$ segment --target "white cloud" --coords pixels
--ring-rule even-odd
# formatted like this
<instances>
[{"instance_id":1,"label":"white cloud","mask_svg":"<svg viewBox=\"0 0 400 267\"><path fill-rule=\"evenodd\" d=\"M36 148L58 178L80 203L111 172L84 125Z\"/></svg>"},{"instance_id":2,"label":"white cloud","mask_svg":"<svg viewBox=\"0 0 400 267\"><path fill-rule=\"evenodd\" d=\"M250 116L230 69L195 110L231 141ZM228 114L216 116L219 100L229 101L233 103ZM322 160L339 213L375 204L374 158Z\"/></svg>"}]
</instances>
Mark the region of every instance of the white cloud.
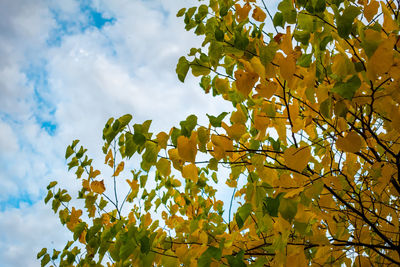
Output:
<instances>
[{"instance_id":1,"label":"white cloud","mask_svg":"<svg viewBox=\"0 0 400 267\"><path fill-rule=\"evenodd\" d=\"M43 247L54 246L55 249L60 250L65 246L66 242L70 237L66 229L62 227L57 216L49 208L42 205L42 202L32 205L23 204L18 209L12 208L0 213L0 229L2 229L0 236L0 254L1 266L6 267L22 266L27 267L37 266L40 264L36 259L36 255Z\"/></svg>"},{"instance_id":2,"label":"white cloud","mask_svg":"<svg viewBox=\"0 0 400 267\"><path fill-rule=\"evenodd\" d=\"M115 22L106 24L103 28L87 27L83 30L79 27L89 23L88 14L82 11L80 1L75 0L61 1L38 1L17 0L0 2L0 59L0 152L0 203L4 210L0 212L0 227L7 230L0 233L0 261L3 266L38 266L35 256L40 247L62 244L66 239L57 217L42 201L49 180L57 179L64 188L76 189L80 182L72 183L73 175L66 172L64 153L66 147L74 139L82 139L81 143L89 149L88 154L101 163L102 128L109 117L117 117L126 113L133 113L135 123L153 118L154 130L168 130L191 114L199 114L200 123L208 122L205 113L217 114L232 107L222 100L204 94L198 84L198 80L189 74L184 85L179 82L174 71L178 58L188 52L191 47L198 47L201 40L192 33L185 32L182 18L176 18L175 14L180 7L196 5L198 1L132 1L94 1L94 7L106 17L113 17ZM26 195L33 205L22 202L15 207L6 201ZM49 133L42 126L43 121L49 121L57 127L54 133ZM47 44L56 38L58 43ZM37 78L37 73L45 75Z\"/></svg>"}]
</instances>

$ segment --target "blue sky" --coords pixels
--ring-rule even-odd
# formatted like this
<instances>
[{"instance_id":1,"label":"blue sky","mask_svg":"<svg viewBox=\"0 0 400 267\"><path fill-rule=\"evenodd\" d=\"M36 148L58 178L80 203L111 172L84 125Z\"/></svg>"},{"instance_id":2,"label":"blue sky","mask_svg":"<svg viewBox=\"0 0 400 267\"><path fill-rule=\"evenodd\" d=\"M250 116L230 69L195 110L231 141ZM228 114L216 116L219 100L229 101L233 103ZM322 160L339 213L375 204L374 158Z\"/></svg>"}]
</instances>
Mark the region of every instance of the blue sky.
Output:
<instances>
[{"instance_id":1,"label":"blue sky","mask_svg":"<svg viewBox=\"0 0 400 267\"><path fill-rule=\"evenodd\" d=\"M174 15L182 6L190 6L198 1L150 0L146 1L134 0L129 1L75 0L51 1L6 0L0 2L0 73L0 224L2 230L0 234L0 266L38 266L35 253L43 247L61 247L69 236L49 207L44 205L45 188L50 180L57 180L64 187L72 190L80 185L70 182L75 179L68 173L64 156L66 146L74 139L80 139L95 161L101 162L101 132L107 119L129 113L133 115L136 122L153 119L153 131L168 130L191 114L199 114L200 122L207 122L206 113L216 115L231 108L229 104L208 95L204 95L195 78L189 76L184 84L179 82L174 72L177 59L188 52L191 47L198 47L201 40L193 34L185 31L183 23Z\"/></svg>"}]
</instances>

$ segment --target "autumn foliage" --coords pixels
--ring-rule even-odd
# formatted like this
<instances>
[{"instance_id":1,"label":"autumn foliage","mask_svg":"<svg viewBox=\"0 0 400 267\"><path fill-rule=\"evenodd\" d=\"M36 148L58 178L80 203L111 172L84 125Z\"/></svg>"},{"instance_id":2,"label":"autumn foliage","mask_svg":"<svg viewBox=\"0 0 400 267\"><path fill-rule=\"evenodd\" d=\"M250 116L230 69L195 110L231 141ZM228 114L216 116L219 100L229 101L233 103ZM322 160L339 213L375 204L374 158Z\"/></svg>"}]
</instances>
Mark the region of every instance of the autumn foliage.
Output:
<instances>
[{"instance_id":1,"label":"autumn foliage","mask_svg":"<svg viewBox=\"0 0 400 267\"><path fill-rule=\"evenodd\" d=\"M204 92L232 103L235 111L209 117L209 125L198 125L197 116L191 115L169 131L157 133L150 132L150 121L134 124L130 115L108 120L103 131L105 165L112 169L112 177L103 176L76 140L67 149L68 168L75 172L82 189L73 195L84 204L72 206L70 194L62 189L55 189L55 181L49 185L46 200L73 235L73 239L61 251L43 249L38 255L44 265L50 262L57 265L102 266L285 266L373 266L400 265L400 101L399 2L371 0L284 0L279 3L277 13L271 14L264 1L211 0L206 4L180 10L177 15L183 18L186 29L204 37L200 48L192 48L187 56L179 59L176 70L179 80L184 81L188 71L201 78L200 85ZM119 195L116 180L130 190L126 195ZM124 169L135 158L138 170ZM220 189L231 194L222 196L217 194Z\"/></svg>"}]
</instances>

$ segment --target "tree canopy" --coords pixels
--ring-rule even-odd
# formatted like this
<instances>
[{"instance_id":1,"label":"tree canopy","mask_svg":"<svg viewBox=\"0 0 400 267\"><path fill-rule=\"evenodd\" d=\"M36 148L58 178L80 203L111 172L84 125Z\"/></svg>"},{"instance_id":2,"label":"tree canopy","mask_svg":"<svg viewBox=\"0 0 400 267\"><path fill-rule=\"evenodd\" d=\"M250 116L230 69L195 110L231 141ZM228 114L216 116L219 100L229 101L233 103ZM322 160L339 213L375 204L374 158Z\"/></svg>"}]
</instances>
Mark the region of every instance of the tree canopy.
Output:
<instances>
[{"instance_id":1,"label":"tree canopy","mask_svg":"<svg viewBox=\"0 0 400 267\"><path fill-rule=\"evenodd\" d=\"M133 123L131 114L108 120L103 131L105 165L112 170L112 177L104 177L76 139L67 149L68 169L75 172L81 190L72 194L57 186L57 182L50 183L46 200L73 236L63 249L50 251L45 248L37 254L42 264L89 266L270 266L344 265L349 266L400 265L400 99L399 2L391 0L281 0L276 13L272 14L264 1L209 0L194 7L179 10L177 16L183 18L185 29L203 37L201 47L191 49L188 55L180 58L176 68L178 79L183 82L189 71L200 79L200 86L204 92L231 102L234 112L208 115L209 125L199 125L196 115L191 115L169 130L157 133L150 132L151 121ZM127 195L120 195L115 181L126 181ZM233 194L218 198L218 190L227 189ZM134 159L138 169L124 168Z\"/></svg>"}]
</instances>

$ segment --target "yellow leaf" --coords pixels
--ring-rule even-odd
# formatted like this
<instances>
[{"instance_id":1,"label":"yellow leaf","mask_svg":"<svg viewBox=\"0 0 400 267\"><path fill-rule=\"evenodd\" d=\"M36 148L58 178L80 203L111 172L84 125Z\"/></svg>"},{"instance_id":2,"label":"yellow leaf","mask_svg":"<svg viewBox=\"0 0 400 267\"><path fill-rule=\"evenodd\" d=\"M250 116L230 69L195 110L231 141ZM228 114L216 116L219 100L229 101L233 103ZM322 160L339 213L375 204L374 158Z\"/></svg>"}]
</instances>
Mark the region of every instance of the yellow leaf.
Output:
<instances>
[{"instance_id":1,"label":"yellow leaf","mask_svg":"<svg viewBox=\"0 0 400 267\"><path fill-rule=\"evenodd\" d=\"M339 76L344 77L345 77L348 75L355 73L354 63L353 65L352 63L347 56L348 55L343 54L339 53L341 54L338 54L332 58L333 62L332 68L332 72Z\"/></svg>"},{"instance_id":2,"label":"yellow leaf","mask_svg":"<svg viewBox=\"0 0 400 267\"><path fill-rule=\"evenodd\" d=\"M194 163L197 152L196 143L197 145L197 134L193 131L190 139L184 136L179 136L177 140L177 147L179 155L183 160Z\"/></svg>"},{"instance_id":3,"label":"yellow leaf","mask_svg":"<svg viewBox=\"0 0 400 267\"><path fill-rule=\"evenodd\" d=\"M393 64L394 58L393 52L394 40L390 38L383 41L379 46L371 57L368 61L367 66L367 72L369 79L374 80L376 75L381 75L385 73L390 69Z\"/></svg>"},{"instance_id":4,"label":"yellow leaf","mask_svg":"<svg viewBox=\"0 0 400 267\"><path fill-rule=\"evenodd\" d=\"M169 136L165 132L161 132L159 133L158 133L156 137L157 137L157 141L159 146L164 149L167 147L167 143Z\"/></svg>"},{"instance_id":5,"label":"yellow leaf","mask_svg":"<svg viewBox=\"0 0 400 267\"><path fill-rule=\"evenodd\" d=\"M283 57L283 56L278 57L278 63L280 67L280 73L283 79L287 80L291 80L294 78L293 76L296 70L296 62L294 58L290 53L287 57Z\"/></svg>"},{"instance_id":6,"label":"yellow leaf","mask_svg":"<svg viewBox=\"0 0 400 267\"><path fill-rule=\"evenodd\" d=\"M72 207L71 213L70 215L68 223L67 221L67 226L72 232L74 228L78 223L80 221L79 218L82 214L82 210L79 209L77 210L76 211L74 207Z\"/></svg>"},{"instance_id":7,"label":"yellow leaf","mask_svg":"<svg viewBox=\"0 0 400 267\"><path fill-rule=\"evenodd\" d=\"M198 179L198 173L197 166L194 164L193 163L183 166L182 171L182 175L183 177L192 181L195 183L197 183Z\"/></svg>"},{"instance_id":8,"label":"yellow leaf","mask_svg":"<svg viewBox=\"0 0 400 267\"><path fill-rule=\"evenodd\" d=\"M245 72L244 70L240 69L235 72L235 76L236 80L235 82L237 90L245 96L248 96L254 86L258 80L259 76L255 73L249 72Z\"/></svg>"},{"instance_id":9,"label":"yellow leaf","mask_svg":"<svg viewBox=\"0 0 400 267\"><path fill-rule=\"evenodd\" d=\"M115 177L117 176L123 171L124 167L124 161L123 161L119 163L113 175Z\"/></svg>"},{"instance_id":10,"label":"yellow leaf","mask_svg":"<svg viewBox=\"0 0 400 267\"><path fill-rule=\"evenodd\" d=\"M277 84L274 82L268 82L264 85L265 84L259 84L256 86L256 90L258 94L262 97L264 97L268 99L272 97L276 91L277 89Z\"/></svg>"},{"instance_id":11,"label":"yellow leaf","mask_svg":"<svg viewBox=\"0 0 400 267\"><path fill-rule=\"evenodd\" d=\"M296 170L300 172L306 167L311 157L310 148L308 147L301 147L299 148L291 147L286 149L283 156L286 164L289 168Z\"/></svg>"},{"instance_id":12,"label":"yellow leaf","mask_svg":"<svg viewBox=\"0 0 400 267\"><path fill-rule=\"evenodd\" d=\"M286 29L286 34L282 36L282 41L280 46L283 52L288 56L293 53L293 45L291 31L289 25Z\"/></svg>"},{"instance_id":13,"label":"yellow leaf","mask_svg":"<svg viewBox=\"0 0 400 267\"><path fill-rule=\"evenodd\" d=\"M237 141L239 141L242 136L246 133L247 129L245 125L243 124L238 123L234 124L231 126L226 125L223 121L222 123L222 127L226 130L228 136L234 140Z\"/></svg>"},{"instance_id":14,"label":"yellow leaf","mask_svg":"<svg viewBox=\"0 0 400 267\"><path fill-rule=\"evenodd\" d=\"M256 21L263 22L265 20L266 16L265 12L260 8L257 5L253 12L252 16Z\"/></svg>"},{"instance_id":15,"label":"yellow leaf","mask_svg":"<svg viewBox=\"0 0 400 267\"><path fill-rule=\"evenodd\" d=\"M180 170L181 170L182 166L183 162L184 163L183 159L180 158L178 151L178 149L171 149L167 151L169 152L168 153L169 157L171 160L175 169Z\"/></svg>"},{"instance_id":16,"label":"yellow leaf","mask_svg":"<svg viewBox=\"0 0 400 267\"><path fill-rule=\"evenodd\" d=\"M157 163L156 166L157 169L163 177L168 176L171 172L171 170L170 161L164 158L160 158Z\"/></svg>"},{"instance_id":17,"label":"yellow leaf","mask_svg":"<svg viewBox=\"0 0 400 267\"><path fill-rule=\"evenodd\" d=\"M144 226L146 227L150 225L152 221L152 219L150 213L146 213L146 215L144 215Z\"/></svg>"},{"instance_id":18,"label":"yellow leaf","mask_svg":"<svg viewBox=\"0 0 400 267\"><path fill-rule=\"evenodd\" d=\"M219 93L224 94L229 92L230 86L228 78L222 79L217 77L215 80L215 87Z\"/></svg>"},{"instance_id":19,"label":"yellow leaf","mask_svg":"<svg viewBox=\"0 0 400 267\"><path fill-rule=\"evenodd\" d=\"M126 180L130 187L133 193L134 191L134 193L137 192L139 188L139 184L137 180L133 180L131 181L127 179Z\"/></svg>"},{"instance_id":20,"label":"yellow leaf","mask_svg":"<svg viewBox=\"0 0 400 267\"><path fill-rule=\"evenodd\" d=\"M90 186L89 180L85 179L83 179L82 182L82 186L85 190L90 191L91 191Z\"/></svg>"},{"instance_id":21,"label":"yellow leaf","mask_svg":"<svg viewBox=\"0 0 400 267\"><path fill-rule=\"evenodd\" d=\"M244 113L242 109L239 104L236 107L236 111L232 112L232 114L230 119L232 122L233 123L238 123L245 124L247 120L247 116Z\"/></svg>"},{"instance_id":22,"label":"yellow leaf","mask_svg":"<svg viewBox=\"0 0 400 267\"><path fill-rule=\"evenodd\" d=\"M365 7L364 8L364 15L365 17L368 21L369 22L371 21L378 11L379 7L379 3L375 0L371 0L369 4L365 4L368 2L366 0L364 3Z\"/></svg>"},{"instance_id":23,"label":"yellow leaf","mask_svg":"<svg viewBox=\"0 0 400 267\"><path fill-rule=\"evenodd\" d=\"M264 112L254 112L254 127L258 130L262 132L265 131L269 124L270 120Z\"/></svg>"},{"instance_id":24,"label":"yellow leaf","mask_svg":"<svg viewBox=\"0 0 400 267\"><path fill-rule=\"evenodd\" d=\"M110 148L105 158L105 163L106 165L109 161L109 160L113 161L113 157L111 149Z\"/></svg>"},{"instance_id":25,"label":"yellow leaf","mask_svg":"<svg viewBox=\"0 0 400 267\"><path fill-rule=\"evenodd\" d=\"M228 137L224 135L212 135L211 138L211 140L214 146L214 155L217 160L221 159L232 154L232 152L227 152L229 151L233 151L233 141Z\"/></svg>"},{"instance_id":26,"label":"yellow leaf","mask_svg":"<svg viewBox=\"0 0 400 267\"><path fill-rule=\"evenodd\" d=\"M338 137L336 144L337 148L345 152L355 153L360 151L360 150L362 146L362 140L360 136L355 132L350 132L344 137Z\"/></svg>"},{"instance_id":27,"label":"yellow leaf","mask_svg":"<svg viewBox=\"0 0 400 267\"><path fill-rule=\"evenodd\" d=\"M90 167L89 178L94 178L98 176L99 174L100 176L100 171L98 170L93 171L93 167L91 165Z\"/></svg>"},{"instance_id":28,"label":"yellow leaf","mask_svg":"<svg viewBox=\"0 0 400 267\"><path fill-rule=\"evenodd\" d=\"M398 30L398 26L397 22L393 20L391 11L390 11L385 2L382 1L381 4L382 12L384 15L384 21L383 25L382 25L386 32L391 32L397 30Z\"/></svg>"},{"instance_id":29,"label":"yellow leaf","mask_svg":"<svg viewBox=\"0 0 400 267\"><path fill-rule=\"evenodd\" d=\"M181 244L183 245L178 245L178 246L175 251L175 253L180 260L182 261L186 258L188 250L187 245L185 244Z\"/></svg>"},{"instance_id":30,"label":"yellow leaf","mask_svg":"<svg viewBox=\"0 0 400 267\"><path fill-rule=\"evenodd\" d=\"M248 17L249 12L251 8L251 7L247 2L243 7L239 4L235 4L236 13L236 18L238 22L241 22L247 19Z\"/></svg>"},{"instance_id":31,"label":"yellow leaf","mask_svg":"<svg viewBox=\"0 0 400 267\"><path fill-rule=\"evenodd\" d=\"M86 244L86 235L87 231L85 230L83 230L79 237L79 242L83 244Z\"/></svg>"},{"instance_id":32,"label":"yellow leaf","mask_svg":"<svg viewBox=\"0 0 400 267\"><path fill-rule=\"evenodd\" d=\"M100 181L92 181L91 183L91 187L92 191L96 193L101 194L105 191L104 181L102 180Z\"/></svg>"},{"instance_id":33,"label":"yellow leaf","mask_svg":"<svg viewBox=\"0 0 400 267\"><path fill-rule=\"evenodd\" d=\"M296 196L305 190L303 189L305 188L301 187L299 188L288 191L285 195L284 198L291 198Z\"/></svg>"},{"instance_id":34,"label":"yellow leaf","mask_svg":"<svg viewBox=\"0 0 400 267\"><path fill-rule=\"evenodd\" d=\"M250 61L251 65L253 69L261 79L265 80L265 77L266 73L264 65L261 62L259 57L253 57Z\"/></svg>"}]
</instances>

